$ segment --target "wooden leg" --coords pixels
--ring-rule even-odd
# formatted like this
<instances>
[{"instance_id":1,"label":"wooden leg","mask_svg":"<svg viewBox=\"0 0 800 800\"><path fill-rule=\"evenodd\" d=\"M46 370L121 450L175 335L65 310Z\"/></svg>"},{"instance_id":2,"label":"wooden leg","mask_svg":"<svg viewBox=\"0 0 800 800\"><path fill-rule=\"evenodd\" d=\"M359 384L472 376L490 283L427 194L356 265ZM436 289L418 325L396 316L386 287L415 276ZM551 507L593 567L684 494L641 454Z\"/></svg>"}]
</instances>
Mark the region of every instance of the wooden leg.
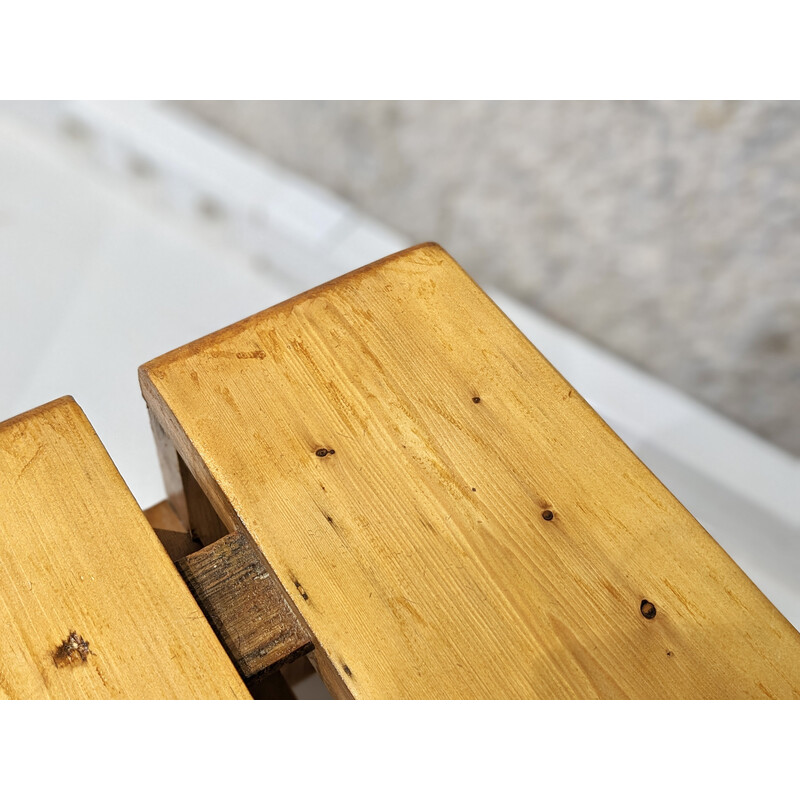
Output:
<instances>
[{"instance_id":1,"label":"wooden leg","mask_svg":"<svg viewBox=\"0 0 800 800\"><path fill-rule=\"evenodd\" d=\"M169 504L186 530L204 546L211 544L229 533L186 464L177 452L169 438L157 420L150 413L150 419Z\"/></svg>"}]
</instances>

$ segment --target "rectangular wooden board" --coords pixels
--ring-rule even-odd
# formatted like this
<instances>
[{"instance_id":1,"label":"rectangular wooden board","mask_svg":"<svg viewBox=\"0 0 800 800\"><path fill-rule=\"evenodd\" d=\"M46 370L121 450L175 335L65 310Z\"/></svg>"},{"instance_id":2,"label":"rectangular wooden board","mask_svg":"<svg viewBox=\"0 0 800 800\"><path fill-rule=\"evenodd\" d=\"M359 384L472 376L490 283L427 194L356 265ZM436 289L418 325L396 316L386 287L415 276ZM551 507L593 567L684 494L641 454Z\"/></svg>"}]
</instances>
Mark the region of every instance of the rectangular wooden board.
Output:
<instances>
[{"instance_id":1,"label":"rectangular wooden board","mask_svg":"<svg viewBox=\"0 0 800 800\"><path fill-rule=\"evenodd\" d=\"M422 245L374 263L152 361L139 371L147 403L228 529L250 535L311 634L321 674L334 696L366 698L788 698L800 695L800 636L729 557L450 257L437 245Z\"/></svg>"},{"instance_id":2,"label":"rectangular wooden board","mask_svg":"<svg viewBox=\"0 0 800 800\"><path fill-rule=\"evenodd\" d=\"M0 698L114 699L189 698L250 698L247 690L79 406L70 398L63 398L0 424Z\"/></svg>"}]
</instances>

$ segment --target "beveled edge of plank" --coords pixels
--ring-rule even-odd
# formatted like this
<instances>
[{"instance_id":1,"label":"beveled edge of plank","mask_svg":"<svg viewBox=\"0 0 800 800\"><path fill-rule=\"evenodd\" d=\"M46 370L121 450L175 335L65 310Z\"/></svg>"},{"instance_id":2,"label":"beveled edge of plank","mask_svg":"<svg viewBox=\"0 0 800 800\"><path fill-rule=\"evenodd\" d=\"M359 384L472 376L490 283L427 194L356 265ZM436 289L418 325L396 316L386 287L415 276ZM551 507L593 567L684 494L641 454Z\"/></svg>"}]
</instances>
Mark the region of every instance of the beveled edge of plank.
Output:
<instances>
[{"instance_id":1,"label":"beveled edge of plank","mask_svg":"<svg viewBox=\"0 0 800 800\"><path fill-rule=\"evenodd\" d=\"M436 242L426 242L415 245L343 274L235 322L178 347L152 359L140 366L138 372L141 386L143 378L175 361L198 352L217 338L232 335L258 321L290 307L306 299L310 299L331 289L344 282L348 282L362 274L366 274L395 261L404 259L413 253L425 251L442 253L460 269L460 265Z\"/></svg>"},{"instance_id":2,"label":"beveled edge of plank","mask_svg":"<svg viewBox=\"0 0 800 800\"><path fill-rule=\"evenodd\" d=\"M71 395L65 395L35 407L27 410L7 419L0 421L0 430L10 427L45 414L50 411L63 405L72 406L80 411L90 425L91 424L80 406Z\"/></svg>"}]
</instances>

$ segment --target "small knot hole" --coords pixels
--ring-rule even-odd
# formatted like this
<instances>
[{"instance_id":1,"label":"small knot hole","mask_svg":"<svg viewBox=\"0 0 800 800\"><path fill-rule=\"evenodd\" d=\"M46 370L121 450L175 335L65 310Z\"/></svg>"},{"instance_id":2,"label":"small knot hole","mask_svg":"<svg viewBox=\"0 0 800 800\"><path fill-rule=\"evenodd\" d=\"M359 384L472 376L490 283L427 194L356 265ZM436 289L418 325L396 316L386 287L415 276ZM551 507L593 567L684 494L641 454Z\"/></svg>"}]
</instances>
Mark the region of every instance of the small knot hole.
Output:
<instances>
[{"instance_id":1,"label":"small knot hole","mask_svg":"<svg viewBox=\"0 0 800 800\"><path fill-rule=\"evenodd\" d=\"M653 619L656 615L656 608L649 600L643 599L640 605L640 610L643 616L647 619Z\"/></svg>"}]
</instances>

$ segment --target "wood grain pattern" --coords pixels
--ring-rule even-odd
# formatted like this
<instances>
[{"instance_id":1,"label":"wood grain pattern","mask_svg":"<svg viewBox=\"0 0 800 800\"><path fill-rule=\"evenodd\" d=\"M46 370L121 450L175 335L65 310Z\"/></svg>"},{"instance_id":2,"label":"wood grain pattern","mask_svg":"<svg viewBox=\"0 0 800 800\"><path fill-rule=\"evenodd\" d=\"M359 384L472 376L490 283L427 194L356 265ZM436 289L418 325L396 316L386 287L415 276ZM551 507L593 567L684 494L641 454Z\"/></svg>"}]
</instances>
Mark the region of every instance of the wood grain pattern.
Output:
<instances>
[{"instance_id":1,"label":"wood grain pattern","mask_svg":"<svg viewBox=\"0 0 800 800\"><path fill-rule=\"evenodd\" d=\"M288 605L274 578L266 571L255 547L243 534L233 533L178 561L177 566L212 626L245 680L273 671L313 649L308 634Z\"/></svg>"},{"instance_id":2,"label":"wood grain pattern","mask_svg":"<svg viewBox=\"0 0 800 800\"><path fill-rule=\"evenodd\" d=\"M251 536L311 633L321 674L334 695L361 698L689 698L800 697L800 636L717 544L441 248L425 244L382 260L152 361L139 371L144 397L227 527Z\"/></svg>"},{"instance_id":3,"label":"wood grain pattern","mask_svg":"<svg viewBox=\"0 0 800 800\"><path fill-rule=\"evenodd\" d=\"M71 398L62 398L0 425L0 698L147 698L247 698L251 697L80 408Z\"/></svg>"}]
</instances>

